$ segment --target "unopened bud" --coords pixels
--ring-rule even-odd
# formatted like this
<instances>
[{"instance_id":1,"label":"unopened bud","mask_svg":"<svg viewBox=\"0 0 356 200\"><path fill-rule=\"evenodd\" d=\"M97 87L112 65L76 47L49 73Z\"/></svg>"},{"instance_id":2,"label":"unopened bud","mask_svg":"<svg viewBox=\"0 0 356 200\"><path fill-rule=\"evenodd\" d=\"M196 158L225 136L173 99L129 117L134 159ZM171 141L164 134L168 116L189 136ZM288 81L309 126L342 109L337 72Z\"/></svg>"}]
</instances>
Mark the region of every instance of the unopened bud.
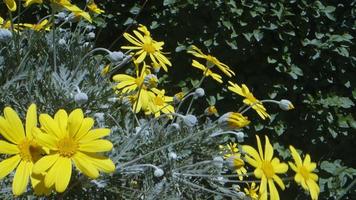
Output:
<instances>
[{"instance_id":1,"label":"unopened bud","mask_svg":"<svg viewBox=\"0 0 356 200\"><path fill-rule=\"evenodd\" d=\"M89 32L87 36L88 36L89 39L94 39L95 37L95 33L93 32Z\"/></svg>"},{"instance_id":2,"label":"unopened bud","mask_svg":"<svg viewBox=\"0 0 356 200\"><path fill-rule=\"evenodd\" d=\"M279 106L282 110L286 111L294 109L294 107L292 103L288 100L284 99L283 99L279 101Z\"/></svg>"},{"instance_id":3,"label":"unopened bud","mask_svg":"<svg viewBox=\"0 0 356 200\"><path fill-rule=\"evenodd\" d=\"M12 35L11 31L10 31L7 29L0 29L0 42L7 42L12 39Z\"/></svg>"},{"instance_id":4,"label":"unopened bud","mask_svg":"<svg viewBox=\"0 0 356 200\"><path fill-rule=\"evenodd\" d=\"M164 171L162 169L158 168L156 168L154 172L154 176L156 177L160 177L164 175Z\"/></svg>"},{"instance_id":5,"label":"unopened bud","mask_svg":"<svg viewBox=\"0 0 356 200\"><path fill-rule=\"evenodd\" d=\"M195 91L194 96L197 97L203 97L205 94L205 92L203 88L197 88Z\"/></svg>"},{"instance_id":6,"label":"unopened bud","mask_svg":"<svg viewBox=\"0 0 356 200\"><path fill-rule=\"evenodd\" d=\"M197 120L196 116L189 114L185 116L183 116L183 120L186 125L190 127L191 127L195 126L198 120Z\"/></svg>"},{"instance_id":7,"label":"unopened bud","mask_svg":"<svg viewBox=\"0 0 356 200\"><path fill-rule=\"evenodd\" d=\"M88 97L87 94L83 93L84 92L81 92L77 93L74 97L75 102L79 104L83 104L87 102L88 101Z\"/></svg>"},{"instance_id":8,"label":"unopened bud","mask_svg":"<svg viewBox=\"0 0 356 200\"><path fill-rule=\"evenodd\" d=\"M120 51L115 51L113 52L112 52L109 54L108 55L109 60L113 63L117 63L123 60L124 56L124 54Z\"/></svg>"}]
</instances>

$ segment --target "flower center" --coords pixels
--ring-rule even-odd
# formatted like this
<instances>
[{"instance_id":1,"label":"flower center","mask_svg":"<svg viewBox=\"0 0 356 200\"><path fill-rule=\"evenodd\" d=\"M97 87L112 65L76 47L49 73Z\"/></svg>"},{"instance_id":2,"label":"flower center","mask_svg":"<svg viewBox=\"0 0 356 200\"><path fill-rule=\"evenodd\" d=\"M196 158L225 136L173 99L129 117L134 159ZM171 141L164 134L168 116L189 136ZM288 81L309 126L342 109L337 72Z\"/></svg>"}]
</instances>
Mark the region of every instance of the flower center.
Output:
<instances>
[{"instance_id":1,"label":"flower center","mask_svg":"<svg viewBox=\"0 0 356 200\"><path fill-rule=\"evenodd\" d=\"M154 53L156 50L155 45L154 47L153 42L151 38L147 36L144 37L145 39L143 46L142 45L143 50L147 52L148 53Z\"/></svg>"},{"instance_id":2,"label":"flower center","mask_svg":"<svg viewBox=\"0 0 356 200\"><path fill-rule=\"evenodd\" d=\"M302 165L299 169L300 174L302 175L305 180L309 179L309 174L310 174L308 170L303 166Z\"/></svg>"},{"instance_id":3,"label":"flower center","mask_svg":"<svg viewBox=\"0 0 356 200\"><path fill-rule=\"evenodd\" d=\"M41 155L43 152L40 146L39 146L32 140L30 140L26 138L22 142L17 145L20 151L20 153L19 153L22 159L22 160L30 162L36 162L41 156Z\"/></svg>"},{"instance_id":4,"label":"flower center","mask_svg":"<svg viewBox=\"0 0 356 200\"><path fill-rule=\"evenodd\" d=\"M76 143L72 138L66 137L62 139L57 143L57 146L59 150L59 154L63 157L71 157L75 154L78 147L77 141Z\"/></svg>"},{"instance_id":5,"label":"flower center","mask_svg":"<svg viewBox=\"0 0 356 200\"><path fill-rule=\"evenodd\" d=\"M156 96L155 101L154 99L155 104L159 106L163 106L164 105L164 101L162 97Z\"/></svg>"},{"instance_id":6,"label":"flower center","mask_svg":"<svg viewBox=\"0 0 356 200\"><path fill-rule=\"evenodd\" d=\"M263 161L262 165L262 169L264 173L267 178L272 178L274 175L275 174L274 169L271 163L272 162L267 161Z\"/></svg>"}]
</instances>

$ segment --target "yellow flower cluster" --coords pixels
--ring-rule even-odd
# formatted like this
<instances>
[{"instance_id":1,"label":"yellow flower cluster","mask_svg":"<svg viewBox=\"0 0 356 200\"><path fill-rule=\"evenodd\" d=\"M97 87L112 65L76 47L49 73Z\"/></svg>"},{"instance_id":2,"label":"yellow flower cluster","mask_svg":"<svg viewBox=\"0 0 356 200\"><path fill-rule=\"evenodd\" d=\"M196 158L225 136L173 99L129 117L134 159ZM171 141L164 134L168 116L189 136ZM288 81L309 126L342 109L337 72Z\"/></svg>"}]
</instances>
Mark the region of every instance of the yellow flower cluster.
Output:
<instances>
[{"instance_id":1,"label":"yellow flower cluster","mask_svg":"<svg viewBox=\"0 0 356 200\"><path fill-rule=\"evenodd\" d=\"M282 162L276 157L274 157L274 150L267 136L265 136L265 145L263 150L259 136L256 135L257 143L257 150L251 146L247 145L242 145L242 151L246 154L245 157L246 162L255 168L254 175L257 179L260 179L260 185L256 189L255 184L249 186L249 189L245 189L245 194L249 196L253 199L265 200L269 199L274 200L279 200L280 198L275 183L283 190L286 188L282 180L279 176L279 174L285 174L288 170L288 165ZM293 146L290 146L291 154L296 164L289 162L289 165L296 174L294 179L297 183L302 185L305 190L309 191L313 200L318 199L318 195L320 191L318 184L317 185L318 176L313 172L316 167L316 163L311 162L310 156L307 153L304 163Z\"/></svg>"},{"instance_id":2,"label":"yellow flower cluster","mask_svg":"<svg viewBox=\"0 0 356 200\"><path fill-rule=\"evenodd\" d=\"M58 192L65 191L71 178L73 165L82 173L91 178L98 178L99 172L112 173L115 169L115 165L110 159L100 154L111 150L113 146L111 142L102 138L110 134L110 129L102 128L92 129L94 122L93 118L84 117L83 113L81 109L77 109L73 111L68 115L65 110L60 110L55 114L53 118L47 114L40 114L39 118L40 128L38 124L36 105L32 104L28 109L26 117L25 128L17 113L11 108L7 106L4 110L4 117L0 115L0 133L5 140L0 140L0 153L11 156L0 162L0 178L3 178L16 169L13 180L12 189L14 195L18 196L25 192L29 181L30 181L36 195L49 195L53 189Z\"/></svg>"},{"instance_id":3,"label":"yellow flower cluster","mask_svg":"<svg viewBox=\"0 0 356 200\"><path fill-rule=\"evenodd\" d=\"M127 33L123 36L130 42L137 46L124 46L123 49L138 50L133 56L138 56L134 62L136 66L136 77L125 74L118 74L113 76L113 80L118 83L116 86L118 93L128 98L132 106L133 110L137 113L142 109L147 115L152 114L157 118L162 113L168 114L174 112L174 107L169 103L173 102L173 97L165 95L165 90L157 89L158 79L156 75L151 72L152 67L146 64L145 59L148 54L153 65L161 67L167 72L167 65L171 67L171 64L167 58L161 52L164 42L157 42L151 38L150 33L146 27L142 25L137 29L145 35L143 35L137 31L133 31L137 38ZM142 67L140 70L140 63Z\"/></svg>"}]
</instances>

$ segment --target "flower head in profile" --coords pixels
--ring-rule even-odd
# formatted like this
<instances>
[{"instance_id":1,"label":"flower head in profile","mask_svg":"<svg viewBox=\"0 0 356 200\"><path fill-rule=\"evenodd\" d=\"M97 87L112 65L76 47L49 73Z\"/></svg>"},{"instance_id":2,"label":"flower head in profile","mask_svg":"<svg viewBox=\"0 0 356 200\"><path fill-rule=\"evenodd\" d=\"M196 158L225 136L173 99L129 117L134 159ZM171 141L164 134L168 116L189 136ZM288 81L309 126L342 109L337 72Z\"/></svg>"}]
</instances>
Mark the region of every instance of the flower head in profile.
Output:
<instances>
[{"instance_id":1,"label":"flower head in profile","mask_svg":"<svg viewBox=\"0 0 356 200\"><path fill-rule=\"evenodd\" d=\"M194 45L192 45L191 50L188 51L188 54L189 53L196 57L205 59L207 63L208 68L212 68L213 66L217 66L221 71L229 77L231 77L236 74L225 64L221 62L215 57L211 55L207 54L204 54L199 48Z\"/></svg>"},{"instance_id":2,"label":"flower head in profile","mask_svg":"<svg viewBox=\"0 0 356 200\"><path fill-rule=\"evenodd\" d=\"M15 1L16 0L4 0L4 2L9 10L12 12L16 11L17 7L17 5Z\"/></svg>"},{"instance_id":3,"label":"flower head in profile","mask_svg":"<svg viewBox=\"0 0 356 200\"><path fill-rule=\"evenodd\" d=\"M236 143L230 143L226 145L225 146L221 145L219 147L224 158L232 169L236 171L240 180L243 180L244 175L248 172L247 171L245 167L245 163L241 157L241 153L240 153Z\"/></svg>"},{"instance_id":4,"label":"flower head in profile","mask_svg":"<svg viewBox=\"0 0 356 200\"><path fill-rule=\"evenodd\" d=\"M312 200L317 200L320 190L318 183L317 185L318 178L317 174L313 173L316 167L316 163L312 162L309 154L307 154L303 162L300 156L296 150L293 146L289 146L290 151L295 163L289 162L289 164L292 169L292 170L296 172L294 179L299 185L302 185L303 189L310 192L310 193Z\"/></svg>"},{"instance_id":5,"label":"flower head in profile","mask_svg":"<svg viewBox=\"0 0 356 200\"><path fill-rule=\"evenodd\" d=\"M228 112L220 117L218 120L218 122L221 126L225 126L230 129L240 129L248 125L250 122L247 117L243 116L241 113L235 112Z\"/></svg>"},{"instance_id":6,"label":"flower head in profile","mask_svg":"<svg viewBox=\"0 0 356 200\"><path fill-rule=\"evenodd\" d=\"M245 104L251 106L258 114L262 119L265 119L270 116L266 111L266 109L260 101L254 97L254 96L249 90L245 84L242 84L241 88L239 85L238 85L230 81L229 82L230 86L227 88L231 91L244 97L246 98L243 101Z\"/></svg>"},{"instance_id":7,"label":"flower head in profile","mask_svg":"<svg viewBox=\"0 0 356 200\"><path fill-rule=\"evenodd\" d=\"M106 12L105 11L99 8L95 2L93 1L95 0L92 0L92 2L91 0L87 6L89 10L97 14L101 14Z\"/></svg>"},{"instance_id":8,"label":"flower head in profile","mask_svg":"<svg viewBox=\"0 0 356 200\"><path fill-rule=\"evenodd\" d=\"M103 128L91 129L95 121L91 118L85 118L81 109L77 109L68 114L62 109L57 112L53 118L47 114L41 114L39 118L41 129L35 127L33 130L36 134L37 141L42 146L49 149L49 153L37 161L33 167L33 173L38 174L46 173L44 179L44 183L47 188L53 187L58 192L62 192L68 187L72 172L72 165L74 164L78 170L87 176L94 179L98 177L100 172L110 173L115 170L115 165L110 159L100 154L100 153L110 151L113 146L111 142L101 138L109 135L110 129Z\"/></svg>"},{"instance_id":9,"label":"flower head in profile","mask_svg":"<svg viewBox=\"0 0 356 200\"><path fill-rule=\"evenodd\" d=\"M208 77L209 76L215 80L216 81L220 83L223 83L222 78L220 75L213 72L208 68L203 65L197 61L193 59L192 66L197 68L203 71L204 75L204 76Z\"/></svg>"},{"instance_id":10,"label":"flower head in profile","mask_svg":"<svg viewBox=\"0 0 356 200\"><path fill-rule=\"evenodd\" d=\"M283 190L286 188L282 180L277 174L282 174L286 173L288 169L288 165L285 163L281 163L279 159L273 156L274 151L272 145L271 145L267 136L265 136L265 147L263 152L261 142L259 136L256 135L258 150L248 145L243 145L242 149L246 154L245 158L247 162L255 168L254 173L255 177L261 180L259 191L262 200L267 200L267 194L269 190L270 198L272 200L279 200L279 194L277 189L275 183Z\"/></svg>"},{"instance_id":11,"label":"flower head in profile","mask_svg":"<svg viewBox=\"0 0 356 200\"><path fill-rule=\"evenodd\" d=\"M39 31L44 30L49 31L50 29L51 23L46 19L36 24L27 24L29 23L20 24L25 28L27 28L35 31Z\"/></svg>"},{"instance_id":12,"label":"flower head in profile","mask_svg":"<svg viewBox=\"0 0 356 200\"><path fill-rule=\"evenodd\" d=\"M204 113L209 116L213 115L217 117L219 116L219 114L217 108L216 109L215 105L211 105L205 109Z\"/></svg>"},{"instance_id":13,"label":"flower head in profile","mask_svg":"<svg viewBox=\"0 0 356 200\"><path fill-rule=\"evenodd\" d=\"M0 116L0 133L6 141L4 140L0 140L0 153L10 155L10 157L0 162L0 178L2 179L16 168L16 171L13 179L12 188L12 192L17 196L25 192L29 181L31 181L32 185L35 189L35 192L40 193L36 190L48 191L45 187L35 187L42 182L41 177L36 176L32 173L32 169L35 162L41 158L41 156L44 152L41 146L37 142L35 138L34 128L37 126L37 120L36 105L32 104L28 109L26 119L25 128L16 112L11 108L7 106L4 110L4 117Z\"/></svg>"},{"instance_id":14,"label":"flower head in profile","mask_svg":"<svg viewBox=\"0 0 356 200\"><path fill-rule=\"evenodd\" d=\"M122 49L127 49L135 51L136 51L133 55L137 57L135 61L137 63L142 63L145 59L148 56L151 60L154 65L154 66L158 66L162 67L166 72L168 70L166 66L172 66L171 62L166 58L161 51L163 48L164 42L158 42L152 39L150 33L145 26L141 25L138 29L138 31L134 30L133 32L136 37L128 33L124 33L124 37L131 43L135 46L123 46Z\"/></svg>"}]
</instances>

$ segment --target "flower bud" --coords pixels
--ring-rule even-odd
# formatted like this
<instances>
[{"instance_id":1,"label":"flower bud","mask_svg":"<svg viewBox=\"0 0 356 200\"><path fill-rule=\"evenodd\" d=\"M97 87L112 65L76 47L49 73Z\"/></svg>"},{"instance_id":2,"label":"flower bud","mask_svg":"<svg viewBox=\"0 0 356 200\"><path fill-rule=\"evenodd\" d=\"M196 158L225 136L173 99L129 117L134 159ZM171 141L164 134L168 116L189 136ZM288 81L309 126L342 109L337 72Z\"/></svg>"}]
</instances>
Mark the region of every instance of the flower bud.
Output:
<instances>
[{"instance_id":1,"label":"flower bud","mask_svg":"<svg viewBox=\"0 0 356 200\"><path fill-rule=\"evenodd\" d=\"M243 142L244 140L244 133L240 131L235 134L239 143Z\"/></svg>"},{"instance_id":2,"label":"flower bud","mask_svg":"<svg viewBox=\"0 0 356 200\"><path fill-rule=\"evenodd\" d=\"M204 113L206 114L204 115L213 116L211 115L219 116L218 112L215 106L213 105L209 106L209 107L205 109Z\"/></svg>"},{"instance_id":3,"label":"flower bud","mask_svg":"<svg viewBox=\"0 0 356 200\"><path fill-rule=\"evenodd\" d=\"M177 154L174 152L170 152L168 155L168 157L172 160L176 160L177 158Z\"/></svg>"},{"instance_id":4,"label":"flower bud","mask_svg":"<svg viewBox=\"0 0 356 200\"><path fill-rule=\"evenodd\" d=\"M279 106L282 110L286 111L294 109L294 107L292 103L288 100L284 99L283 99L279 101Z\"/></svg>"},{"instance_id":5,"label":"flower bud","mask_svg":"<svg viewBox=\"0 0 356 200\"><path fill-rule=\"evenodd\" d=\"M94 39L95 37L95 33L93 32L89 32L87 36L89 39Z\"/></svg>"},{"instance_id":6,"label":"flower bud","mask_svg":"<svg viewBox=\"0 0 356 200\"><path fill-rule=\"evenodd\" d=\"M197 118L193 115L189 114L185 116L183 116L183 120L186 125L190 127L192 127L196 125L197 121Z\"/></svg>"},{"instance_id":7,"label":"flower bud","mask_svg":"<svg viewBox=\"0 0 356 200\"><path fill-rule=\"evenodd\" d=\"M117 63L123 60L123 59L125 55L120 51L116 51L112 52L108 54L108 59L113 63Z\"/></svg>"},{"instance_id":8,"label":"flower bud","mask_svg":"<svg viewBox=\"0 0 356 200\"><path fill-rule=\"evenodd\" d=\"M77 93L74 97L75 102L79 104L83 104L87 102L88 101L88 97L87 94L83 93L84 92L81 92Z\"/></svg>"},{"instance_id":9,"label":"flower bud","mask_svg":"<svg viewBox=\"0 0 356 200\"><path fill-rule=\"evenodd\" d=\"M149 74L145 76L144 81L144 85L149 89L156 88L158 84L158 79L156 75L153 74Z\"/></svg>"},{"instance_id":10,"label":"flower bud","mask_svg":"<svg viewBox=\"0 0 356 200\"><path fill-rule=\"evenodd\" d=\"M164 171L162 169L158 168L156 168L154 172L154 176L156 177L160 177L164 175Z\"/></svg>"},{"instance_id":11,"label":"flower bud","mask_svg":"<svg viewBox=\"0 0 356 200\"><path fill-rule=\"evenodd\" d=\"M194 96L198 98L199 97L203 97L205 94L205 92L203 88L197 88L195 91Z\"/></svg>"},{"instance_id":12,"label":"flower bud","mask_svg":"<svg viewBox=\"0 0 356 200\"><path fill-rule=\"evenodd\" d=\"M12 35L11 31L10 31L7 29L0 29L0 42L7 42L12 39Z\"/></svg>"},{"instance_id":13,"label":"flower bud","mask_svg":"<svg viewBox=\"0 0 356 200\"><path fill-rule=\"evenodd\" d=\"M227 160L227 164L230 169L239 169L245 165L245 162L239 157L241 156L239 156L235 154L235 155L230 156Z\"/></svg>"},{"instance_id":14,"label":"flower bud","mask_svg":"<svg viewBox=\"0 0 356 200\"><path fill-rule=\"evenodd\" d=\"M213 158L214 164L216 167L221 168L223 167L223 163L224 161L222 157L220 156L215 157Z\"/></svg>"},{"instance_id":15,"label":"flower bud","mask_svg":"<svg viewBox=\"0 0 356 200\"><path fill-rule=\"evenodd\" d=\"M218 119L218 124L224 127L226 127L230 129L239 129L244 127L248 125L250 122L247 117L244 117L241 113L233 112L229 112L225 114Z\"/></svg>"},{"instance_id":16,"label":"flower bud","mask_svg":"<svg viewBox=\"0 0 356 200\"><path fill-rule=\"evenodd\" d=\"M182 92L178 92L180 93L176 93L173 97L173 103L176 104L180 103L182 101L184 97L184 93Z\"/></svg>"}]
</instances>

